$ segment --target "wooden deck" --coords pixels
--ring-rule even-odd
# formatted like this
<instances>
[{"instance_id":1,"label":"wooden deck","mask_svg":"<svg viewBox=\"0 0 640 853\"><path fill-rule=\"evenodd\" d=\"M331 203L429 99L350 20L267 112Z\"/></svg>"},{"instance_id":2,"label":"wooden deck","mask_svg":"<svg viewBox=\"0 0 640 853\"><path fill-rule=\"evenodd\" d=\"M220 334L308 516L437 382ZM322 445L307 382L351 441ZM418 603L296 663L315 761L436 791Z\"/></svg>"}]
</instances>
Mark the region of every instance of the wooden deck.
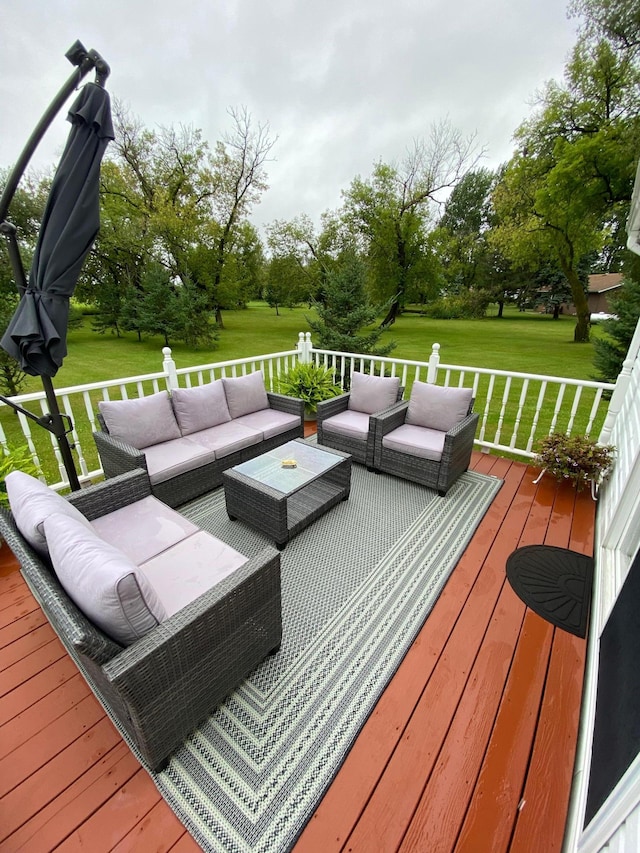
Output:
<instances>
[{"instance_id":1,"label":"wooden deck","mask_svg":"<svg viewBox=\"0 0 640 853\"><path fill-rule=\"evenodd\" d=\"M588 493L578 493L545 477L535 486L533 472L521 463L474 452L473 468L504 478L504 484L418 636L294 849L296 853L399 851L482 853L561 850L574 759L585 656L585 642L543 621L520 602L505 579L505 559L517 546L545 543L592 554L595 506ZM11 559L0 570L0 851L171 851L182 853L199 849L159 795L153 783L128 750L50 628Z\"/></svg>"}]
</instances>

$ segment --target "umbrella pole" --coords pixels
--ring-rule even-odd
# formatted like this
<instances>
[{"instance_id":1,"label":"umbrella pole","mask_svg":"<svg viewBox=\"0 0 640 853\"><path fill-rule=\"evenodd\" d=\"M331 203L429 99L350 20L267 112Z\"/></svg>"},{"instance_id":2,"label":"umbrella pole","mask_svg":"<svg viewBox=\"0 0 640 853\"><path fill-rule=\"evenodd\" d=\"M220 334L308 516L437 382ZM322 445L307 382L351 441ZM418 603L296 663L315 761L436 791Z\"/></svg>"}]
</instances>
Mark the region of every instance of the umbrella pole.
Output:
<instances>
[{"instance_id":1,"label":"umbrella pole","mask_svg":"<svg viewBox=\"0 0 640 853\"><path fill-rule=\"evenodd\" d=\"M42 382L45 392L48 404L51 421L51 425L50 430L57 439L64 466L69 480L69 485L73 491L77 491L81 488L67 436L67 430L65 429L64 420L59 408L52 381L50 377L42 376Z\"/></svg>"}]
</instances>

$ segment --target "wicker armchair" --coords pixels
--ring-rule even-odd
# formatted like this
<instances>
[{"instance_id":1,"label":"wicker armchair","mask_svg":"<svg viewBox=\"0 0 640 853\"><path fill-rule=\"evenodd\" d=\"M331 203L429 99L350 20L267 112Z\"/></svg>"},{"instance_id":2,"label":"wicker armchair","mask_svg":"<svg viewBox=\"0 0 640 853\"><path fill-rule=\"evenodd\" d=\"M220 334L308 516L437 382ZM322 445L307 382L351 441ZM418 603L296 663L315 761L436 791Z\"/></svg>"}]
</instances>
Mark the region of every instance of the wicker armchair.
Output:
<instances>
[{"instance_id":1,"label":"wicker armchair","mask_svg":"<svg viewBox=\"0 0 640 853\"><path fill-rule=\"evenodd\" d=\"M38 555L20 534L10 512L0 509L0 532L18 559L26 581L60 639L128 743L147 766L157 771L197 725L270 653L279 647L281 637L280 554L270 546L127 648L123 648L90 622L69 598L58 581L47 559ZM147 473L137 470L73 494L69 499L91 520L151 494Z\"/></svg>"},{"instance_id":2,"label":"wicker armchair","mask_svg":"<svg viewBox=\"0 0 640 853\"><path fill-rule=\"evenodd\" d=\"M472 412L473 400L470 389L444 388L415 381L410 400L379 416L372 418L374 435L374 469L379 473L384 472L416 482L436 490L443 497L456 480L469 466L479 416Z\"/></svg>"},{"instance_id":3,"label":"wicker armchair","mask_svg":"<svg viewBox=\"0 0 640 853\"><path fill-rule=\"evenodd\" d=\"M358 462L373 470L374 458L374 438L372 417L381 414L402 400L403 389L398 378L380 377L354 372L351 377L351 391L336 397L319 403L317 407L317 438L318 444L348 453Z\"/></svg>"}]
</instances>

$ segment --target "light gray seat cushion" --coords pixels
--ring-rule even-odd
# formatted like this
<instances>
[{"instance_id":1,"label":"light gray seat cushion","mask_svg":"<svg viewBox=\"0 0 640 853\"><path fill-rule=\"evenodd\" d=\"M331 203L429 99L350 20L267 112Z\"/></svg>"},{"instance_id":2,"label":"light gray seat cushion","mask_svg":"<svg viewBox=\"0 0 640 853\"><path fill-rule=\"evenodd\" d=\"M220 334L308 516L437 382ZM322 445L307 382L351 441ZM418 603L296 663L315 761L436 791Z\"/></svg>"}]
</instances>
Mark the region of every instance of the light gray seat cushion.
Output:
<instances>
[{"instance_id":1,"label":"light gray seat cushion","mask_svg":"<svg viewBox=\"0 0 640 853\"><path fill-rule=\"evenodd\" d=\"M417 456L434 461L440 461L442 456L446 433L441 431L404 423L405 424L388 433L382 440L383 447Z\"/></svg>"},{"instance_id":2,"label":"light gray seat cushion","mask_svg":"<svg viewBox=\"0 0 640 853\"><path fill-rule=\"evenodd\" d=\"M446 433L467 416L473 393L472 389L462 388L443 387L424 382L416 381L412 387L405 423L442 431Z\"/></svg>"},{"instance_id":3,"label":"light gray seat cushion","mask_svg":"<svg viewBox=\"0 0 640 853\"><path fill-rule=\"evenodd\" d=\"M209 383L191 388L177 389L172 390L171 399L177 421L183 436L191 434L229 421L231 417L227 404L223 381L219 379Z\"/></svg>"},{"instance_id":4,"label":"light gray seat cushion","mask_svg":"<svg viewBox=\"0 0 640 853\"><path fill-rule=\"evenodd\" d=\"M267 408L269 404L264 382L262 371L256 371L245 376L229 378L223 378L224 387L229 411L231 418L238 418L256 411Z\"/></svg>"},{"instance_id":5,"label":"light gray seat cushion","mask_svg":"<svg viewBox=\"0 0 640 853\"><path fill-rule=\"evenodd\" d=\"M235 419L234 423L260 431L265 439L271 438L288 430L300 424L300 417L292 414L267 408L240 417Z\"/></svg>"},{"instance_id":6,"label":"light gray seat cushion","mask_svg":"<svg viewBox=\"0 0 640 853\"><path fill-rule=\"evenodd\" d=\"M98 406L110 433L136 448L141 449L181 437L180 429L176 420L169 396L165 390L148 396L129 400L99 401Z\"/></svg>"},{"instance_id":7,"label":"light gray seat cushion","mask_svg":"<svg viewBox=\"0 0 640 853\"><path fill-rule=\"evenodd\" d=\"M163 482L215 460L215 454L213 450L209 449L187 437L181 437L174 440L142 448L146 458L150 482L154 484Z\"/></svg>"},{"instance_id":8,"label":"light gray seat cushion","mask_svg":"<svg viewBox=\"0 0 640 853\"><path fill-rule=\"evenodd\" d=\"M183 516L153 496L148 496L131 504L93 520L90 524L100 537L120 550L135 564L139 565L166 550L186 537L198 532L200 528Z\"/></svg>"},{"instance_id":9,"label":"light gray seat cushion","mask_svg":"<svg viewBox=\"0 0 640 853\"><path fill-rule=\"evenodd\" d=\"M258 443L262 441L262 432L241 424L235 420L199 432L184 441L191 441L197 446L214 455L216 459L224 457L232 453Z\"/></svg>"},{"instance_id":10,"label":"light gray seat cushion","mask_svg":"<svg viewBox=\"0 0 640 853\"><path fill-rule=\"evenodd\" d=\"M374 376L355 371L351 377L351 387L348 405L349 409L369 414L379 412L393 405L397 400L398 391L400 386L400 379L396 377L388 377Z\"/></svg>"},{"instance_id":11,"label":"light gray seat cushion","mask_svg":"<svg viewBox=\"0 0 640 853\"><path fill-rule=\"evenodd\" d=\"M203 531L198 531L165 551L142 564L145 574L169 617L181 609L247 562L248 558L233 549L220 540Z\"/></svg>"},{"instance_id":12,"label":"light gray seat cushion","mask_svg":"<svg viewBox=\"0 0 640 853\"><path fill-rule=\"evenodd\" d=\"M348 409L323 421L323 430L328 433L335 433L349 437L354 437L366 441L368 437L370 417L368 413Z\"/></svg>"}]
</instances>

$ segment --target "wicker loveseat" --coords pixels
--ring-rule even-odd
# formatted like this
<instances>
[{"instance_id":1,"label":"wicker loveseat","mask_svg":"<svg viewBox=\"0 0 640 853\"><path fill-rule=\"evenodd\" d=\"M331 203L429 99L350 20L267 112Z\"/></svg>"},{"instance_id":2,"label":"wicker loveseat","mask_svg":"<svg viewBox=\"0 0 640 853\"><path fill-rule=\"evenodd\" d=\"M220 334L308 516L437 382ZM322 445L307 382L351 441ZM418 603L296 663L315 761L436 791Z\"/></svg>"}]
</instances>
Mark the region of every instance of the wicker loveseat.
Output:
<instances>
[{"instance_id":1,"label":"wicker loveseat","mask_svg":"<svg viewBox=\"0 0 640 853\"><path fill-rule=\"evenodd\" d=\"M77 492L67 500L49 490L58 504L43 520L50 556L31 535L35 529L21 533L10 510L0 509L0 533L19 560L23 576L58 636L125 738L149 768L158 770L193 729L271 652L279 648L281 637L280 553L270 546L250 560L234 551L152 497L147 473L139 469ZM79 546L73 539L74 531L86 527L88 538L113 531L120 546L125 539L135 548L165 548L144 565L146 578L156 581L148 566L156 560L168 564L179 584L184 575L193 581L193 556L197 551L211 561L213 583L209 588L201 572L201 590L193 599L126 646L112 638L87 617L67 592L68 576L62 575L58 549L68 547L81 562L74 570L94 584L100 584L103 563L86 566L91 557L81 534ZM140 519L149 521L148 530L160 530L160 545L140 536ZM235 561L222 580L215 580L220 574L220 552L226 557ZM42 499L37 511L49 505L46 493L30 497L29 512ZM66 522L72 533L56 543L51 533ZM11 500L23 530L25 500ZM99 554L117 550L104 541ZM105 598L103 589L94 596L101 606ZM53 569L66 579L64 587ZM158 504L158 519L154 518L154 505ZM126 578L117 582L119 593ZM81 523L73 514L84 516Z\"/></svg>"},{"instance_id":2,"label":"wicker loveseat","mask_svg":"<svg viewBox=\"0 0 640 853\"><path fill-rule=\"evenodd\" d=\"M222 484L222 472L304 434L304 404L302 400L266 391L261 370L240 377L224 378L192 388L178 389L133 399L99 402L98 419L102 430L94 433L105 477L109 478L137 468L148 470L153 494L172 507L176 507Z\"/></svg>"}]
</instances>

